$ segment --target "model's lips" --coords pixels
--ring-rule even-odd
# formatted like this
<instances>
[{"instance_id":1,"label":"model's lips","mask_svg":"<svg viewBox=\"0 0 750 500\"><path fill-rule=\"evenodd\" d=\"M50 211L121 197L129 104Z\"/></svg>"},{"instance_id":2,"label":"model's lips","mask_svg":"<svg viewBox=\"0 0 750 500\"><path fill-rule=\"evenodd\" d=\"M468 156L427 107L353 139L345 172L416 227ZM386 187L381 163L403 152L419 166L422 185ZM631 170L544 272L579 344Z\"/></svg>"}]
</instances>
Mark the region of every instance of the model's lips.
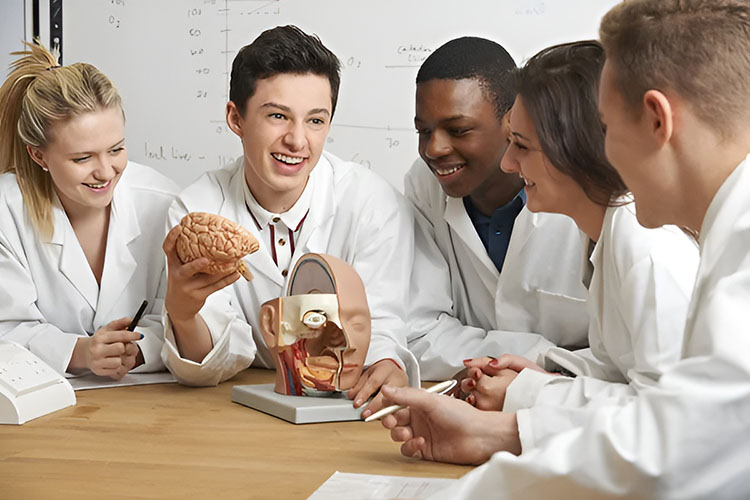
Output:
<instances>
[{"instance_id":1,"label":"model's lips","mask_svg":"<svg viewBox=\"0 0 750 500\"><path fill-rule=\"evenodd\" d=\"M459 164L457 165L446 165L444 166L430 165L430 169L439 177L443 177L451 175L455 173L464 168L465 164Z\"/></svg>"},{"instance_id":2,"label":"model's lips","mask_svg":"<svg viewBox=\"0 0 750 500\"><path fill-rule=\"evenodd\" d=\"M110 185L112 181L112 179L108 180L109 181L98 183L81 183L84 185L89 188L94 190L99 191L107 189Z\"/></svg>"},{"instance_id":3,"label":"model's lips","mask_svg":"<svg viewBox=\"0 0 750 500\"><path fill-rule=\"evenodd\" d=\"M280 153L271 153L271 156L276 160L285 164L290 165L297 165L303 162L307 158L305 157L295 156L291 156Z\"/></svg>"}]
</instances>

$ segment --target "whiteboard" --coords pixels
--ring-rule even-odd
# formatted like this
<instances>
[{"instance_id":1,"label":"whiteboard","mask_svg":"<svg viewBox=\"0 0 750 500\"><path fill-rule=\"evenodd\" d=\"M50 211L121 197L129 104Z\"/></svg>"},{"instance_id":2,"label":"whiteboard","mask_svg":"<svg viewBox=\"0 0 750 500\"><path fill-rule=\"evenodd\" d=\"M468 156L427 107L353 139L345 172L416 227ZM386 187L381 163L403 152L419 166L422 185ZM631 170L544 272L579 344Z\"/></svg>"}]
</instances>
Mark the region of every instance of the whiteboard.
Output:
<instances>
[{"instance_id":1,"label":"whiteboard","mask_svg":"<svg viewBox=\"0 0 750 500\"><path fill-rule=\"evenodd\" d=\"M294 23L308 33L315 33L342 61L342 79L339 101L326 146L328 151L371 168L401 190L403 176L417 156L417 138L413 123L415 79L419 65L431 51L454 37L469 35L486 37L503 44L518 64L545 47L555 43L596 37L602 15L618 1L610 0L376 0L63 0L63 64L82 61L94 64L112 79L125 101L127 145L131 159L152 166L186 186L204 171L219 168L242 154L239 139L226 127L224 115L232 61L238 49L255 39L265 28Z\"/></svg>"}]
</instances>

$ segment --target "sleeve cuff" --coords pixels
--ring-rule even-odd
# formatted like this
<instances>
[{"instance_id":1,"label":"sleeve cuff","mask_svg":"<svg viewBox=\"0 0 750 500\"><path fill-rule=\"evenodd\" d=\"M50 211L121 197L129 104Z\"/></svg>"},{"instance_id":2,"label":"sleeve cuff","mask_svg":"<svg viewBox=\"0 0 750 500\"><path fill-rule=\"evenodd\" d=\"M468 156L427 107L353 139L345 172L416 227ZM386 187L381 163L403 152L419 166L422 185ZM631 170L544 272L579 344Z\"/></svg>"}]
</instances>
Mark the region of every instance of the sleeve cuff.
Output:
<instances>
[{"instance_id":1,"label":"sleeve cuff","mask_svg":"<svg viewBox=\"0 0 750 500\"><path fill-rule=\"evenodd\" d=\"M536 401L539 394L545 385L556 376L529 369L524 369L518 375L511 384L507 388L504 402L503 411L510 412L517 412L523 409L531 408Z\"/></svg>"},{"instance_id":2,"label":"sleeve cuff","mask_svg":"<svg viewBox=\"0 0 750 500\"><path fill-rule=\"evenodd\" d=\"M132 373L143 373L163 371L165 367L160 355L164 341L164 337L163 328L161 322L144 327L136 328L136 332L144 334L144 338L136 342L140 349L144 359L144 363L130 371Z\"/></svg>"},{"instance_id":3,"label":"sleeve cuff","mask_svg":"<svg viewBox=\"0 0 750 500\"><path fill-rule=\"evenodd\" d=\"M379 342L372 342L372 338L365 364L369 366L383 359L389 359L394 362L407 374L410 387L421 387L421 381L419 367L416 359L411 351L395 343L386 341L384 338Z\"/></svg>"}]
</instances>

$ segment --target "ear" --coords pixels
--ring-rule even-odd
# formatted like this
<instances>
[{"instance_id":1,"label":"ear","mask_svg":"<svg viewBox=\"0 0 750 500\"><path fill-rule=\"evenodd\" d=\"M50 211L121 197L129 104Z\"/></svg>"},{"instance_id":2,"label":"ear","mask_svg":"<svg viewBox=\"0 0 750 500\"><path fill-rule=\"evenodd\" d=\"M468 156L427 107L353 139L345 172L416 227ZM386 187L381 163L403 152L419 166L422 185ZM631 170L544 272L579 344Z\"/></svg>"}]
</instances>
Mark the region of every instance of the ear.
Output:
<instances>
[{"instance_id":1,"label":"ear","mask_svg":"<svg viewBox=\"0 0 750 500\"><path fill-rule=\"evenodd\" d=\"M280 299L276 298L263 304L260 310L259 317L260 329L268 348L272 348L277 345L276 338L276 324L278 324L276 317L279 313Z\"/></svg>"},{"instance_id":2,"label":"ear","mask_svg":"<svg viewBox=\"0 0 750 500\"><path fill-rule=\"evenodd\" d=\"M669 100L661 91L651 89L644 94L643 101L645 118L648 122L650 132L653 133L660 145L666 144L670 140L673 133L674 122L673 109Z\"/></svg>"},{"instance_id":3,"label":"ear","mask_svg":"<svg viewBox=\"0 0 750 500\"><path fill-rule=\"evenodd\" d=\"M226 121L228 126L233 133L242 138L242 131L243 119L239 111L234 102L229 101L226 106Z\"/></svg>"},{"instance_id":4,"label":"ear","mask_svg":"<svg viewBox=\"0 0 750 500\"><path fill-rule=\"evenodd\" d=\"M43 152L37 147L33 147L27 144L26 148L28 153L32 160L36 163L47 173L48 169L44 156Z\"/></svg>"}]
</instances>

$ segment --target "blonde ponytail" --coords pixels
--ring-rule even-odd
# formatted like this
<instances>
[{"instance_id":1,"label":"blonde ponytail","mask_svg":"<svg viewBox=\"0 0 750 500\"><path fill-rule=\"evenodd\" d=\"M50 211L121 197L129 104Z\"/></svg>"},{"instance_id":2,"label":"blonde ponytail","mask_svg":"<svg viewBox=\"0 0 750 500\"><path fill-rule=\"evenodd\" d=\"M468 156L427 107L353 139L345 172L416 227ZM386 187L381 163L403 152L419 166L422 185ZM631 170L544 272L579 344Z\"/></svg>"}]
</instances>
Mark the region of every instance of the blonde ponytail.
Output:
<instances>
[{"instance_id":1,"label":"blonde ponytail","mask_svg":"<svg viewBox=\"0 0 750 500\"><path fill-rule=\"evenodd\" d=\"M42 46L26 43L27 50L11 54L22 56L12 64L9 76L0 88L0 173L11 172L15 174L24 202L32 223L43 239L50 239L54 230L52 211L54 187L51 177L32 160L27 151L27 146L40 148L48 143L50 128L55 124L85 113L121 106L120 96L108 78L92 65L79 63L68 66L59 66L55 55Z\"/></svg>"}]
</instances>

